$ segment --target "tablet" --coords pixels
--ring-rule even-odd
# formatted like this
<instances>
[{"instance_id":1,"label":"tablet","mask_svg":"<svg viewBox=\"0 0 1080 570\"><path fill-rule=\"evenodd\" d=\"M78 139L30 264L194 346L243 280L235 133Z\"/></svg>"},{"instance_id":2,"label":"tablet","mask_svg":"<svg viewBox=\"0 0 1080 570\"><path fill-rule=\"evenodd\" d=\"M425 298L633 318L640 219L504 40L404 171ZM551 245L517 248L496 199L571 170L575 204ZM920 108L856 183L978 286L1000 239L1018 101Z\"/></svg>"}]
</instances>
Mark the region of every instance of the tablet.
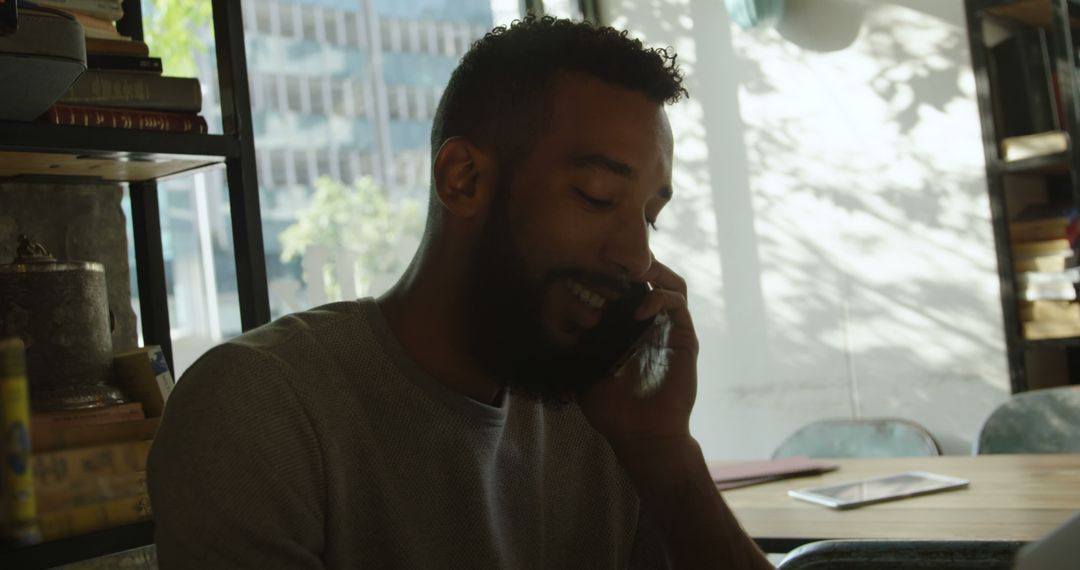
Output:
<instances>
[{"instance_id":1,"label":"tablet","mask_svg":"<svg viewBox=\"0 0 1080 570\"><path fill-rule=\"evenodd\" d=\"M833 508L844 509L880 502L937 492L963 488L970 484L967 480L920 471L910 471L904 473L846 483L792 490L788 491L789 496Z\"/></svg>"}]
</instances>

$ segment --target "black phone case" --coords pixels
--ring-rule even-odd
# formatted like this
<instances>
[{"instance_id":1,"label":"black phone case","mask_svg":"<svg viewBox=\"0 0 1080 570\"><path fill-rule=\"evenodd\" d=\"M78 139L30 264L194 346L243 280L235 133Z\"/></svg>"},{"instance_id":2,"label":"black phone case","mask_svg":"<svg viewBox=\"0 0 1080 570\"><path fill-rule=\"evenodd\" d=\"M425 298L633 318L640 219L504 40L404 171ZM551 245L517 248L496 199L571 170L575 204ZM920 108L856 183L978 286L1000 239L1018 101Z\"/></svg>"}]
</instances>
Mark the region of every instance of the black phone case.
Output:
<instances>
[{"instance_id":1,"label":"black phone case","mask_svg":"<svg viewBox=\"0 0 1080 570\"><path fill-rule=\"evenodd\" d=\"M605 377L615 374L638 349L655 321L655 317L645 320L635 319L633 315L650 291L648 285L641 283L634 283L629 294L609 303L597 328L603 330L603 334L598 335L595 350L603 357L597 371Z\"/></svg>"}]
</instances>

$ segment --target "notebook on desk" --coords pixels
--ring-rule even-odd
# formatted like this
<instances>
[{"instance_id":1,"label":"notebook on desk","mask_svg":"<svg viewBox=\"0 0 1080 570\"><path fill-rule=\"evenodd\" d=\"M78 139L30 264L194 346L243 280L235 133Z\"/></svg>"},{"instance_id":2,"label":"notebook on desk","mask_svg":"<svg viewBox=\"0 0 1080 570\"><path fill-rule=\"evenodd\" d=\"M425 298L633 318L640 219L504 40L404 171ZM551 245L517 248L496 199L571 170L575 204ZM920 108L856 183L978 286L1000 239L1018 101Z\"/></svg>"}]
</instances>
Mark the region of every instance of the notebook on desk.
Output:
<instances>
[{"instance_id":1,"label":"notebook on desk","mask_svg":"<svg viewBox=\"0 0 1080 570\"><path fill-rule=\"evenodd\" d=\"M731 462L715 461L707 463L709 470L718 490L726 490L793 477L820 474L838 469L837 465L818 462L806 457L799 456L779 459L743 462Z\"/></svg>"}]
</instances>

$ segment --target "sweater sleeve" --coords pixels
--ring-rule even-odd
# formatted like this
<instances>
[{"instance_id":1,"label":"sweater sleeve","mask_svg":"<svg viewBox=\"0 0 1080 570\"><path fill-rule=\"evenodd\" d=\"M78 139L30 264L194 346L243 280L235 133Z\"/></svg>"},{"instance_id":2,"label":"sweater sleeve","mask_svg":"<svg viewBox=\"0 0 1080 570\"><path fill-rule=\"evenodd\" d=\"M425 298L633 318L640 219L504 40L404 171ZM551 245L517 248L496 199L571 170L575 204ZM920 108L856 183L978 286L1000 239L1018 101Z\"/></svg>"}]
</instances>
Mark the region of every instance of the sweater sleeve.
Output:
<instances>
[{"instance_id":1,"label":"sweater sleeve","mask_svg":"<svg viewBox=\"0 0 1080 570\"><path fill-rule=\"evenodd\" d=\"M148 460L148 487L155 516L155 540L160 568L312 569L324 567L320 556L324 546L325 480L319 441L308 414L289 385L290 373L271 355L251 348L227 344L210 351L187 372L171 394Z\"/></svg>"},{"instance_id":2,"label":"sweater sleeve","mask_svg":"<svg viewBox=\"0 0 1080 570\"><path fill-rule=\"evenodd\" d=\"M632 570L667 570L671 568L667 550L659 531L646 515L639 513L638 522L628 568Z\"/></svg>"}]
</instances>

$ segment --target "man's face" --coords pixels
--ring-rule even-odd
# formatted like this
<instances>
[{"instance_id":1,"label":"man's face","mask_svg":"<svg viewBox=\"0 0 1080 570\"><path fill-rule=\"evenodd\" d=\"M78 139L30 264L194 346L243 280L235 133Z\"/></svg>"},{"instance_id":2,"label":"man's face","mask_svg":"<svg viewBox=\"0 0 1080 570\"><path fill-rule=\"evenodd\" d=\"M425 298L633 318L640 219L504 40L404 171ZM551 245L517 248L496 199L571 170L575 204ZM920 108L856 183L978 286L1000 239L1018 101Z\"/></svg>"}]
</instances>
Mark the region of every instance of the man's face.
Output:
<instances>
[{"instance_id":1,"label":"man's face","mask_svg":"<svg viewBox=\"0 0 1080 570\"><path fill-rule=\"evenodd\" d=\"M663 108L640 94L580 74L564 73L556 80L551 103L551 123L516 172L504 174L484 233L477 244L472 292L474 352L500 380L512 388L551 400L565 400L600 378L594 373L597 355L592 347L606 305L626 294L630 282L640 282L653 260L648 246L650 227L671 196L672 136Z\"/></svg>"}]
</instances>

